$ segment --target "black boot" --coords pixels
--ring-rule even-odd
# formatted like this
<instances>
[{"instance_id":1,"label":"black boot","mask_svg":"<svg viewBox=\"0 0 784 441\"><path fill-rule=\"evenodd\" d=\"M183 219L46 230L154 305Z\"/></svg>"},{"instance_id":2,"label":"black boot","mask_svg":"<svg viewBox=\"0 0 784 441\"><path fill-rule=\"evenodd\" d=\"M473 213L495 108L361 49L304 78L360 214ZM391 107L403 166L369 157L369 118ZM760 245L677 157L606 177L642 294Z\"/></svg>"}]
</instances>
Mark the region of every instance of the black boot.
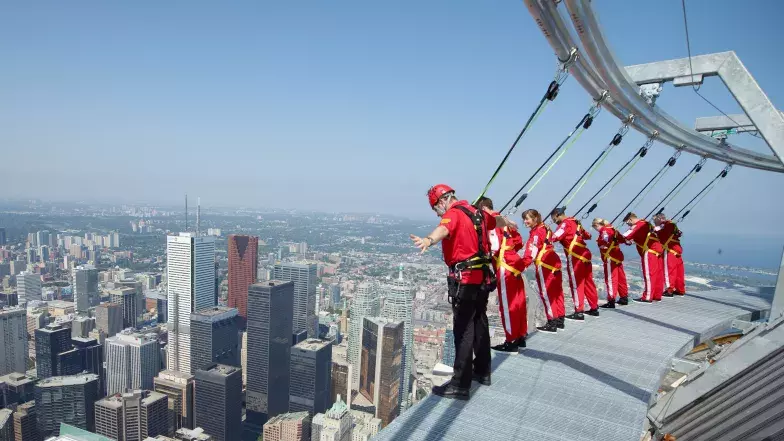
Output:
<instances>
[{"instance_id":1,"label":"black boot","mask_svg":"<svg viewBox=\"0 0 784 441\"><path fill-rule=\"evenodd\" d=\"M481 375L474 373L472 376L472 380L477 382L482 385L486 386L490 386L491 384L491 378L490 374L485 375Z\"/></svg>"},{"instance_id":2,"label":"black boot","mask_svg":"<svg viewBox=\"0 0 784 441\"><path fill-rule=\"evenodd\" d=\"M548 321L545 325L537 327L536 329L541 332L546 333L556 333L557 331L557 327L554 320L548 320Z\"/></svg>"},{"instance_id":3,"label":"black boot","mask_svg":"<svg viewBox=\"0 0 784 441\"><path fill-rule=\"evenodd\" d=\"M470 389L466 388L463 388L452 385L451 381L441 386L434 386L432 389L432 393L439 396L450 399L465 400L469 400L469 395Z\"/></svg>"},{"instance_id":4,"label":"black boot","mask_svg":"<svg viewBox=\"0 0 784 441\"><path fill-rule=\"evenodd\" d=\"M628 305L628 297L620 297L617 303L617 305L624 306Z\"/></svg>"},{"instance_id":5,"label":"black boot","mask_svg":"<svg viewBox=\"0 0 784 441\"><path fill-rule=\"evenodd\" d=\"M598 308L596 309L592 309L585 312L585 314L596 317L599 317L599 312Z\"/></svg>"},{"instance_id":6,"label":"black boot","mask_svg":"<svg viewBox=\"0 0 784 441\"><path fill-rule=\"evenodd\" d=\"M516 352L518 351L518 347L516 343L515 342L511 342L505 341L503 344L494 346L491 348L494 350L502 352Z\"/></svg>"},{"instance_id":7,"label":"black boot","mask_svg":"<svg viewBox=\"0 0 784 441\"><path fill-rule=\"evenodd\" d=\"M615 309L616 305L616 302L613 300L611 300L609 301L603 305L599 306L602 308L609 309Z\"/></svg>"},{"instance_id":8,"label":"black boot","mask_svg":"<svg viewBox=\"0 0 784 441\"><path fill-rule=\"evenodd\" d=\"M666 291L662 294L663 296L664 297L674 297L674 293L672 292Z\"/></svg>"},{"instance_id":9,"label":"black boot","mask_svg":"<svg viewBox=\"0 0 784 441\"><path fill-rule=\"evenodd\" d=\"M677 291L676 290L674 294L678 296L685 296L685 293L683 292Z\"/></svg>"},{"instance_id":10,"label":"black boot","mask_svg":"<svg viewBox=\"0 0 784 441\"><path fill-rule=\"evenodd\" d=\"M555 319L555 324L558 330L559 329L564 329L565 327L565 317L563 316Z\"/></svg>"},{"instance_id":11,"label":"black boot","mask_svg":"<svg viewBox=\"0 0 784 441\"><path fill-rule=\"evenodd\" d=\"M567 315L564 317L567 319L580 322L584 321L584 314L581 312L574 312L573 314Z\"/></svg>"},{"instance_id":12,"label":"black boot","mask_svg":"<svg viewBox=\"0 0 784 441\"><path fill-rule=\"evenodd\" d=\"M526 340L525 336L517 339L513 342L518 346L518 352L523 352L526 348Z\"/></svg>"}]
</instances>

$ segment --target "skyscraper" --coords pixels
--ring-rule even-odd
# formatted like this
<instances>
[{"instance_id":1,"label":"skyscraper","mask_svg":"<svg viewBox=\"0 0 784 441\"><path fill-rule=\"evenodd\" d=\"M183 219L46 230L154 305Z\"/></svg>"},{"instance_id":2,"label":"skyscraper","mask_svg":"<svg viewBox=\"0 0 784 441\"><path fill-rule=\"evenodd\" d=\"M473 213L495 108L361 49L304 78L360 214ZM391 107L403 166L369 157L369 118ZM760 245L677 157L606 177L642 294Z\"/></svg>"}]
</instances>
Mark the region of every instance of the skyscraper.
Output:
<instances>
[{"instance_id":1,"label":"skyscraper","mask_svg":"<svg viewBox=\"0 0 784 441\"><path fill-rule=\"evenodd\" d=\"M168 433L168 415L167 396L163 394L146 390L137 390L132 392L115 395L95 402L95 433L120 441L141 441L147 438Z\"/></svg>"},{"instance_id":2,"label":"skyscraper","mask_svg":"<svg viewBox=\"0 0 784 441\"><path fill-rule=\"evenodd\" d=\"M318 337L318 320L316 306L317 264L304 262L298 263L283 262L275 265L272 278L276 280L291 281L294 283L294 317L293 328L294 332L306 329L308 337L313 338Z\"/></svg>"},{"instance_id":3,"label":"skyscraper","mask_svg":"<svg viewBox=\"0 0 784 441\"><path fill-rule=\"evenodd\" d=\"M445 331L443 344L442 351L442 358L441 362L445 365L450 367L454 365L455 357L455 346L454 333L453 329L448 327Z\"/></svg>"},{"instance_id":4,"label":"skyscraper","mask_svg":"<svg viewBox=\"0 0 784 441\"><path fill-rule=\"evenodd\" d=\"M166 370L160 372L158 376L154 379L154 385L155 391L167 395L168 399L169 416L168 420L169 424L169 433L173 433L180 428L194 429L194 376L177 371Z\"/></svg>"},{"instance_id":5,"label":"skyscraper","mask_svg":"<svg viewBox=\"0 0 784 441\"><path fill-rule=\"evenodd\" d=\"M41 329L36 329L35 334L36 366L38 379L44 379L58 374L58 354L67 351L71 349L70 338L71 330L60 325L51 324Z\"/></svg>"},{"instance_id":6,"label":"skyscraper","mask_svg":"<svg viewBox=\"0 0 784 441\"><path fill-rule=\"evenodd\" d=\"M14 423L14 441L40 441L42 438L38 431L35 401L29 401L18 406L13 415Z\"/></svg>"},{"instance_id":7,"label":"skyscraper","mask_svg":"<svg viewBox=\"0 0 784 441\"><path fill-rule=\"evenodd\" d=\"M331 385L331 402L336 403L338 396L346 397L350 397L351 390L350 389L350 380L349 367L350 365L342 361L334 360L332 362Z\"/></svg>"},{"instance_id":8,"label":"skyscraper","mask_svg":"<svg viewBox=\"0 0 784 441\"><path fill-rule=\"evenodd\" d=\"M94 405L98 398L98 376L94 374L81 374L72 376L53 377L41 380L35 385L35 397L38 431L44 438L58 435L61 422L66 423L90 431L94 431Z\"/></svg>"},{"instance_id":9,"label":"skyscraper","mask_svg":"<svg viewBox=\"0 0 784 441\"><path fill-rule=\"evenodd\" d=\"M4 228L0 228L0 246L5 245L7 241L7 236L6 229Z\"/></svg>"},{"instance_id":10,"label":"skyscraper","mask_svg":"<svg viewBox=\"0 0 784 441\"><path fill-rule=\"evenodd\" d=\"M97 306L95 310L96 328L105 333L107 337L112 337L123 329L123 305L116 303L102 303Z\"/></svg>"},{"instance_id":11,"label":"skyscraper","mask_svg":"<svg viewBox=\"0 0 784 441\"><path fill-rule=\"evenodd\" d=\"M37 379L28 377L24 373L15 372L0 377L0 408L8 407L12 407L34 399L34 385Z\"/></svg>"},{"instance_id":12,"label":"skyscraper","mask_svg":"<svg viewBox=\"0 0 784 441\"><path fill-rule=\"evenodd\" d=\"M285 413L274 417L264 424L263 431L263 437L264 441L301 441L312 440L310 436L311 429L310 425L311 421L310 413L304 412Z\"/></svg>"},{"instance_id":13,"label":"skyscraper","mask_svg":"<svg viewBox=\"0 0 784 441\"><path fill-rule=\"evenodd\" d=\"M137 325L137 321L139 313L137 297L137 292L135 288L125 287L109 290L110 302L122 306L123 328L135 328Z\"/></svg>"},{"instance_id":14,"label":"skyscraper","mask_svg":"<svg viewBox=\"0 0 784 441\"><path fill-rule=\"evenodd\" d=\"M342 400L339 395L336 401L326 413L320 413L314 416L313 421L311 435L311 439L315 439L329 441L351 441L353 420L348 407Z\"/></svg>"},{"instance_id":15,"label":"skyscraper","mask_svg":"<svg viewBox=\"0 0 784 441\"><path fill-rule=\"evenodd\" d=\"M28 369L26 363L28 355L27 334L27 314L25 308L12 307L0 309L0 376L14 372L23 373Z\"/></svg>"},{"instance_id":16,"label":"skyscraper","mask_svg":"<svg viewBox=\"0 0 784 441\"><path fill-rule=\"evenodd\" d=\"M13 418L13 411L10 409L0 409L0 441L14 441Z\"/></svg>"},{"instance_id":17,"label":"skyscraper","mask_svg":"<svg viewBox=\"0 0 784 441\"><path fill-rule=\"evenodd\" d=\"M41 300L42 294L42 287L40 275L25 271L23 271L17 275L17 284L18 304L21 306L32 300Z\"/></svg>"},{"instance_id":18,"label":"skyscraper","mask_svg":"<svg viewBox=\"0 0 784 441\"><path fill-rule=\"evenodd\" d=\"M259 431L268 418L288 411L289 402L290 366L294 283L274 280L255 284L249 286L248 303L247 344L248 351L247 358L248 367L246 400L247 414L246 422Z\"/></svg>"},{"instance_id":19,"label":"skyscraper","mask_svg":"<svg viewBox=\"0 0 784 441\"><path fill-rule=\"evenodd\" d=\"M247 305L248 287L257 281L258 261L258 237L242 235L229 235L228 240L228 306L237 309L240 320L239 326L245 330L245 323L247 319Z\"/></svg>"},{"instance_id":20,"label":"skyscraper","mask_svg":"<svg viewBox=\"0 0 784 441\"><path fill-rule=\"evenodd\" d=\"M98 343L97 339L93 338L72 337L71 342L75 349L80 354L80 365L81 371L93 373L99 376L99 396L105 396L105 386L106 382L104 366L103 367L104 357L103 345Z\"/></svg>"},{"instance_id":21,"label":"skyscraper","mask_svg":"<svg viewBox=\"0 0 784 441\"><path fill-rule=\"evenodd\" d=\"M308 339L291 348L289 407L289 412L308 411L311 415L324 412L331 406L331 395L332 345L331 341L316 339Z\"/></svg>"},{"instance_id":22,"label":"skyscraper","mask_svg":"<svg viewBox=\"0 0 784 441\"><path fill-rule=\"evenodd\" d=\"M195 376L195 424L201 427L217 441L232 441L242 439L242 377L241 370L237 367L218 364L214 364L205 368L197 370Z\"/></svg>"},{"instance_id":23,"label":"skyscraper","mask_svg":"<svg viewBox=\"0 0 784 441\"><path fill-rule=\"evenodd\" d=\"M400 321L395 321L380 317L365 317L363 325L361 362L359 392L373 404L376 410L376 417L380 419L385 427L399 415L400 409L401 377L404 329L404 323Z\"/></svg>"},{"instance_id":24,"label":"skyscraper","mask_svg":"<svg viewBox=\"0 0 784 441\"><path fill-rule=\"evenodd\" d=\"M237 325L237 309L221 306L215 306L210 308L191 313L191 367L193 374L197 370L214 363L223 364L240 367L240 350L239 333Z\"/></svg>"},{"instance_id":25,"label":"skyscraper","mask_svg":"<svg viewBox=\"0 0 784 441\"><path fill-rule=\"evenodd\" d=\"M208 236L199 237L192 233L181 233L177 236L167 236L167 277L168 337L167 366L171 369L187 373L191 373L190 318L192 312L215 306L214 301L214 237Z\"/></svg>"},{"instance_id":26,"label":"skyscraper","mask_svg":"<svg viewBox=\"0 0 784 441\"><path fill-rule=\"evenodd\" d=\"M80 313L87 313L90 306L96 305L99 298L98 289L98 271L94 266L88 265L75 267L72 273L73 281L73 297L76 304L76 310Z\"/></svg>"},{"instance_id":27,"label":"skyscraper","mask_svg":"<svg viewBox=\"0 0 784 441\"><path fill-rule=\"evenodd\" d=\"M368 282L362 282L357 287L356 292L351 307L351 317L349 327L349 340L348 345L347 358L352 367L352 375L351 384L352 389L357 389L359 386L359 377L361 357L361 344L363 325L363 321L365 317L377 317L380 313L380 301L376 286Z\"/></svg>"},{"instance_id":28,"label":"skyscraper","mask_svg":"<svg viewBox=\"0 0 784 441\"><path fill-rule=\"evenodd\" d=\"M160 365L159 358L159 343L153 334L138 334L126 330L115 336L107 339L105 343L107 352L106 364L107 380L107 395L112 395L136 389L153 389L153 380L158 373Z\"/></svg>"},{"instance_id":29,"label":"skyscraper","mask_svg":"<svg viewBox=\"0 0 784 441\"><path fill-rule=\"evenodd\" d=\"M400 396L401 410L405 410L411 405L410 390L410 382L412 374L412 369L415 365L413 347L413 301L415 294L415 286L403 277L402 264L399 269L399 276L389 284L386 291L385 300L381 315L386 318L396 321L403 321L404 325L403 352L401 375L401 382L402 392Z\"/></svg>"}]
</instances>

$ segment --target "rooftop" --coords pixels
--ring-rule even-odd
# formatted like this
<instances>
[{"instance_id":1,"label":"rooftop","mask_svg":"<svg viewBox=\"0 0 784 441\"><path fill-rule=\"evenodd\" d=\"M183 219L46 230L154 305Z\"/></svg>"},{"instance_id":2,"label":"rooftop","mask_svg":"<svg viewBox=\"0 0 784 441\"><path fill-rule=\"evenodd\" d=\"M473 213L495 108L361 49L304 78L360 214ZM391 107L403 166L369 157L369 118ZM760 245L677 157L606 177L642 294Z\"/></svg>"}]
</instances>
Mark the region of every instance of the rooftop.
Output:
<instances>
[{"instance_id":1,"label":"rooftop","mask_svg":"<svg viewBox=\"0 0 784 441\"><path fill-rule=\"evenodd\" d=\"M236 308L232 308L224 306L215 306L200 310L191 314L191 318L222 319L227 318L238 315L238 311Z\"/></svg>"},{"instance_id":2,"label":"rooftop","mask_svg":"<svg viewBox=\"0 0 784 441\"><path fill-rule=\"evenodd\" d=\"M323 348L332 344L332 341L328 340L324 340L312 338L309 338L295 345L295 348L306 350L317 350Z\"/></svg>"},{"instance_id":3,"label":"rooftop","mask_svg":"<svg viewBox=\"0 0 784 441\"><path fill-rule=\"evenodd\" d=\"M492 363L493 385L481 388L474 382L470 401L454 401L430 395L395 420L379 434L375 440L416 441L428 440L465 441L486 438L491 432L494 438L503 440L586 441L640 440L645 426L649 404L654 400L664 375L669 371L672 357L685 354L698 344L730 328L733 319L754 320L770 308L771 290L744 290L725 289L691 294L681 298L667 298L656 304L633 304L613 310L602 310L600 318L587 317L583 324L567 323L565 331L554 335L533 334L529 336L527 349L521 356L494 352Z\"/></svg>"},{"instance_id":4,"label":"rooftop","mask_svg":"<svg viewBox=\"0 0 784 441\"><path fill-rule=\"evenodd\" d=\"M69 376L64 376L52 377L41 380L36 384L36 387L55 387L62 386L83 385L88 383L91 381L97 381L99 377L95 374L89 373L80 374Z\"/></svg>"},{"instance_id":5,"label":"rooftop","mask_svg":"<svg viewBox=\"0 0 784 441\"><path fill-rule=\"evenodd\" d=\"M22 373L13 372L0 377L0 383L4 383L9 385L16 386L33 382L35 380Z\"/></svg>"},{"instance_id":6,"label":"rooftop","mask_svg":"<svg viewBox=\"0 0 784 441\"><path fill-rule=\"evenodd\" d=\"M232 373L242 370L238 367L220 364L216 364L209 367L209 368L203 371L224 376L231 375Z\"/></svg>"},{"instance_id":7,"label":"rooftop","mask_svg":"<svg viewBox=\"0 0 784 441\"><path fill-rule=\"evenodd\" d=\"M273 424L280 421L294 421L303 420L309 417L309 414L306 410L301 412L297 412L280 414L268 420L266 424Z\"/></svg>"}]
</instances>

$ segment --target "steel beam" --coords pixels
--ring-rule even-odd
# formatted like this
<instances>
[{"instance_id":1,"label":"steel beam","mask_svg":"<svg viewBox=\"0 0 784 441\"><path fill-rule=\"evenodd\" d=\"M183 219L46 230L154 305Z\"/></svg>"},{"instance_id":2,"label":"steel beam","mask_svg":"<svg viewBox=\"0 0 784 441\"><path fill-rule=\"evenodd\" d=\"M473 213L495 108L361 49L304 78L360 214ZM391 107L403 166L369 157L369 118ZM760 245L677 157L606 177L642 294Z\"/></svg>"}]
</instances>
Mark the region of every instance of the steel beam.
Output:
<instances>
[{"instance_id":1,"label":"steel beam","mask_svg":"<svg viewBox=\"0 0 784 441\"><path fill-rule=\"evenodd\" d=\"M709 132L719 130L738 129L738 132L757 131L750 119L745 114L732 114L728 116L723 116L700 117L695 120L695 130L699 132Z\"/></svg>"}]
</instances>

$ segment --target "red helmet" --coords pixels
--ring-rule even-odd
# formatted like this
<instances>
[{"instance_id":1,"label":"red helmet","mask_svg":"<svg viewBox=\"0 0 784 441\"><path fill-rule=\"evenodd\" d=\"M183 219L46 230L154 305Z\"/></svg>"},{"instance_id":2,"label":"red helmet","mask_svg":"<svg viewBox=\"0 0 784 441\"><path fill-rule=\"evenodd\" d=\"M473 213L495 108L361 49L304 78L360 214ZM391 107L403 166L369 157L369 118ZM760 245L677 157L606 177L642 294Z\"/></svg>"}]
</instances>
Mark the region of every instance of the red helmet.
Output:
<instances>
[{"instance_id":1,"label":"red helmet","mask_svg":"<svg viewBox=\"0 0 784 441\"><path fill-rule=\"evenodd\" d=\"M450 193L454 193L456 191L449 186L445 184L437 184L429 189L427 193L428 198L431 208L433 207L444 194Z\"/></svg>"}]
</instances>

